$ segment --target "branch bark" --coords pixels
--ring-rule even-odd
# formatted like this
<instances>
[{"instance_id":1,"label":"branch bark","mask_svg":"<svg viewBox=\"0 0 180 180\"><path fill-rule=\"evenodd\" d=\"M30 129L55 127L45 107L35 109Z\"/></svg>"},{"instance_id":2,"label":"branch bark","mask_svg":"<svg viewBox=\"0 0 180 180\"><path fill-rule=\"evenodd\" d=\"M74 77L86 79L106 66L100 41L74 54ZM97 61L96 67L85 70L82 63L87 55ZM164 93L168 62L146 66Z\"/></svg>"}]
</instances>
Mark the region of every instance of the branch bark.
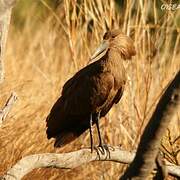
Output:
<instances>
[{"instance_id":1,"label":"branch bark","mask_svg":"<svg viewBox=\"0 0 180 180\"><path fill-rule=\"evenodd\" d=\"M104 154L100 153L99 156L95 150L92 154L90 148L86 149L83 149L76 151L68 153L57 154L53 153L49 153L30 155L23 158L16 164L10 169L7 172L2 178L4 180L19 180L25 175L31 171L36 168L49 168L49 167L65 169L71 169L80 166L80 165L94 161L110 161L122 163L126 164L131 162L133 159L135 155L135 153L130 152L121 150L120 147L110 147L110 157L106 154L102 155ZM180 177L180 167L170 164L167 166L168 172L168 173L177 177Z\"/></svg>"},{"instance_id":2,"label":"branch bark","mask_svg":"<svg viewBox=\"0 0 180 180\"><path fill-rule=\"evenodd\" d=\"M0 126L1 128L2 124L4 121L6 117L12 108L12 107L16 101L17 99L17 95L13 92L7 101L5 105L1 111L0 109Z\"/></svg>"},{"instance_id":3,"label":"branch bark","mask_svg":"<svg viewBox=\"0 0 180 180\"><path fill-rule=\"evenodd\" d=\"M3 80L4 78L4 66L3 59L5 50L6 40L7 42L7 37L10 21L11 14L11 10L16 1L17 0L0 0L0 84Z\"/></svg>"},{"instance_id":4,"label":"branch bark","mask_svg":"<svg viewBox=\"0 0 180 180\"><path fill-rule=\"evenodd\" d=\"M133 179L143 180L147 178L155 167L156 163L155 164L156 160L159 150L160 144L161 139L169 124L171 120L173 115L180 109L180 71L178 71L175 77L166 90L160 99L154 112L151 118L144 131L139 144L136 155L133 161L127 169L124 174L120 179L122 180ZM167 176L164 174L160 175L163 176Z\"/></svg>"}]
</instances>

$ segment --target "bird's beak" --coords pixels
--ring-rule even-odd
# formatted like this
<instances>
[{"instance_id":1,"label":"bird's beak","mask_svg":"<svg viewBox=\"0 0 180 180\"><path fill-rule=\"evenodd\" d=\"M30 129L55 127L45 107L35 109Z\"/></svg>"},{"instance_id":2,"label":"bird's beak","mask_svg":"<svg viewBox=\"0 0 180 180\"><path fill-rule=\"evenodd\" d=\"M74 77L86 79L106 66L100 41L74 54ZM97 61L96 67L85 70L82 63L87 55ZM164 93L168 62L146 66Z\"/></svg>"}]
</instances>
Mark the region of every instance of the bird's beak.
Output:
<instances>
[{"instance_id":1,"label":"bird's beak","mask_svg":"<svg viewBox=\"0 0 180 180\"><path fill-rule=\"evenodd\" d=\"M105 40L103 40L103 41L100 45L95 51L93 55L91 56L90 61L94 61L98 60L103 57L106 53L108 49L109 45L109 41Z\"/></svg>"}]
</instances>

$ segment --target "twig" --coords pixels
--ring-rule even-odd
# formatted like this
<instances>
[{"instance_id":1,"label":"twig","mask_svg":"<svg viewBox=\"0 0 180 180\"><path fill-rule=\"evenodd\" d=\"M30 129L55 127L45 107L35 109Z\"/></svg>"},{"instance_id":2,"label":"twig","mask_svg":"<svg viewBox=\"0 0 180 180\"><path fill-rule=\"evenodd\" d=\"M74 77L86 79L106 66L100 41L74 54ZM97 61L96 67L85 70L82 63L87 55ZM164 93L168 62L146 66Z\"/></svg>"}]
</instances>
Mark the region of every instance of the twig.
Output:
<instances>
[{"instance_id":1,"label":"twig","mask_svg":"<svg viewBox=\"0 0 180 180\"><path fill-rule=\"evenodd\" d=\"M17 96L13 91L6 103L2 110L0 110L0 126L1 128L2 124L4 121L6 117L10 111L12 107L16 101L17 100Z\"/></svg>"},{"instance_id":2,"label":"twig","mask_svg":"<svg viewBox=\"0 0 180 180\"><path fill-rule=\"evenodd\" d=\"M96 150L92 154L90 148L83 149L76 151L68 153L57 154L55 153L49 153L30 155L23 158L18 162L12 168L8 170L4 176L3 175L2 179L7 180L19 180L24 176L31 171L36 168L48 168L50 167L64 169L71 169L79 166L83 164L92 162L93 161L111 161L125 164L130 163L133 159L135 155L135 153L121 150L120 147L109 147L110 153L110 157L105 154L104 155L100 153L98 157ZM180 177L180 167L172 164L168 164L167 168L169 173L177 177Z\"/></svg>"}]
</instances>

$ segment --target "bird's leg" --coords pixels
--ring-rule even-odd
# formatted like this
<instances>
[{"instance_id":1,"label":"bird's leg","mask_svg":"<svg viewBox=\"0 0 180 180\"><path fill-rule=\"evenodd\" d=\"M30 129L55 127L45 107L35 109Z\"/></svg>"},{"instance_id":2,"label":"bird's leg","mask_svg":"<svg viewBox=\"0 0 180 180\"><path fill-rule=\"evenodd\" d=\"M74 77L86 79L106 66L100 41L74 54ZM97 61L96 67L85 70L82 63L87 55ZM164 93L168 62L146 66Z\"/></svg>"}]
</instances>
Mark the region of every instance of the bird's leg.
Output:
<instances>
[{"instance_id":1,"label":"bird's leg","mask_svg":"<svg viewBox=\"0 0 180 180\"><path fill-rule=\"evenodd\" d=\"M92 114L90 114L90 128L89 126L90 133L90 137L91 149L91 153L93 153L93 149L95 149L100 160L100 154L97 147L94 146L93 139L92 127L93 125Z\"/></svg>"},{"instance_id":2,"label":"bird's leg","mask_svg":"<svg viewBox=\"0 0 180 180\"><path fill-rule=\"evenodd\" d=\"M102 141L100 130L99 126L100 112L98 112L97 116L95 121L98 133L99 141L99 147L102 147L103 146Z\"/></svg>"},{"instance_id":3,"label":"bird's leg","mask_svg":"<svg viewBox=\"0 0 180 180\"><path fill-rule=\"evenodd\" d=\"M99 146L101 149L101 153L104 154L105 154L105 151L109 152L108 153L109 158L110 156L110 152L107 145L102 143L102 140L99 126L100 112L98 112L97 116L95 121L98 133L99 141Z\"/></svg>"},{"instance_id":4,"label":"bird's leg","mask_svg":"<svg viewBox=\"0 0 180 180\"><path fill-rule=\"evenodd\" d=\"M92 129L93 123L92 118L92 114L90 114L90 124L89 128L90 132L90 136L91 150L91 154L93 151L93 138Z\"/></svg>"}]
</instances>

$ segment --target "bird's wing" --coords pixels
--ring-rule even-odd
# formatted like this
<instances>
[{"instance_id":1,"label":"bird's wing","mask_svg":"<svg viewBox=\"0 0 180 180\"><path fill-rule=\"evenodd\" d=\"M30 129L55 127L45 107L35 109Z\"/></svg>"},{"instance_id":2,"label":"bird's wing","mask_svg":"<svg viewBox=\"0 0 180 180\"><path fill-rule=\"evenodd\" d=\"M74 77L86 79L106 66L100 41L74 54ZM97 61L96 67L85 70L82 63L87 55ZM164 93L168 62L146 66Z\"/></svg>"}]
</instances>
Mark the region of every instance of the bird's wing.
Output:
<instances>
[{"instance_id":1,"label":"bird's wing","mask_svg":"<svg viewBox=\"0 0 180 180\"><path fill-rule=\"evenodd\" d=\"M97 107L102 105L105 101L108 96L109 93L114 84L114 78L110 72L103 72L103 68L101 64L97 62L90 64L78 72L70 79L64 84L62 92L62 97L65 99L66 103L67 110L68 112L70 108L72 112L73 111L77 111L81 114L83 112L88 112L92 111L91 106Z\"/></svg>"},{"instance_id":2,"label":"bird's wing","mask_svg":"<svg viewBox=\"0 0 180 180\"><path fill-rule=\"evenodd\" d=\"M65 144L71 141L77 137L85 131L89 126L89 115L99 107L103 105L107 98L114 84L114 77L108 72L95 71L90 69L85 71L81 71L73 77L67 82L63 88L62 95L57 101L54 105L47 119L47 134L48 138L55 137L56 139L56 146L60 146Z\"/></svg>"},{"instance_id":3,"label":"bird's wing","mask_svg":"<svg viewBox=\"0 0 180 180\"><path fill-rule=\"evenodd\" d=\"M70 91L67 89L71 89L75 88L76 85L78 85L79 81L84 79L84 77L88 76L92 76L98 74L102 72L102 68L97 62L93 62L95 63L90 64L76 73L74 76L67 81L66 82L63 87L62 91L62 95L64 95L68 93Z\"/></svg>"},{"instance_id":4,"label":"bird's wing","mask_svg":"<svg viewBox=\"0 0 180 180\"><path fill-rule=\"evenodd\" d=\"M83 72L77 76L75 76L68 81L63 88L62 95L66 102L66 111L67 111L71 114L76 114L80 115L84 113L89 113L94 111L99 107L103 105L103 104L106 100L107 99L110 92L113 87L114 83L114 78L111 73L107 72L99 73L95 72L83 73Z\"/></svg>"}]
</instances>

